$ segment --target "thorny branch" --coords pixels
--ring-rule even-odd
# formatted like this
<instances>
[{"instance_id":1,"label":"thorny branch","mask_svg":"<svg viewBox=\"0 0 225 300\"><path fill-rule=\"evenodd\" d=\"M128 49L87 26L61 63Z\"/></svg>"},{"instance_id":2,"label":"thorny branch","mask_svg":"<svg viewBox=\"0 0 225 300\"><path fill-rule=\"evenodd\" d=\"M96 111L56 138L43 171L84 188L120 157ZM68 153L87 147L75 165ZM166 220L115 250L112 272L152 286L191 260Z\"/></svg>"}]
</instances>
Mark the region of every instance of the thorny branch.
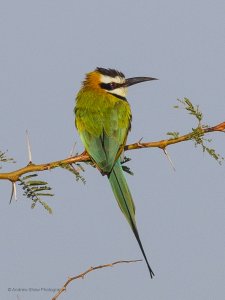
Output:
<instances>
[{"instance_id":1,"label":"thorny branch","mask_svg":"<svg viewBox=\"0 0 225 300\"><path fill-rule=\"evenodd\" d=\"M0 180L8 180L12 182L18 181L20 177L24 174L32 172L37 172L44 171L52 169L66 165L81 162L86 162L90 161L89 155L85 151L78 155L61 160L56 161L42 164L35 164L31 162L26 166L17 170L10 172L4 173L0 173ZM174 138L157 141L149 142L145 143L143 142L139 142L132 144L126 145L124 148L125 151L138 149L149 148L155 147L160 149L165 150L167 146L175 144L186 141L192 140L195 132L191 132L184 135ZM224 122L212 127L197 127L199 136L204 136L205 134L218 131L219 132L225 132L225 122Z\"/></svg>"},{"instance_id":2,"label":"thorny branch","mask_svg":"<svg viewBox=\"0 0 225 300\"><path fill-rule=\"evenodd\" d=\"M85 275L86 275L91 272L95 270L104 268L109 267L111 267L117 264L126 263L130 263L139 262L143 260L121 260L108 264L101 265L94 267L90 267L89 269L82 273L76 276L68 278L68 279L62 287L52 299L52 300L56 300L60 295L61 294L65 291L66 291L66 287L73 281L77 279L84 279Z\"/></svg>"},{"instance_id":3,"label":"thorny branch","mask_svg":"<svg viewBox=\"0 0 225 300\"><path fill-rule=\"evenodd\" d=\"M176 138L158 141L155 142L141 143L140 142L128 145L125 146L124 150L131 150L143 148L158 147L156 148L164 149L168 146L174 144L182 142L191 140L193 137L193 132L192 132ZM225 133L225 122L224 122L212 127L200 128L199 129L201 130L201 134L202 136L208 133L217 131Z\"/></svg>"}]
</instances>

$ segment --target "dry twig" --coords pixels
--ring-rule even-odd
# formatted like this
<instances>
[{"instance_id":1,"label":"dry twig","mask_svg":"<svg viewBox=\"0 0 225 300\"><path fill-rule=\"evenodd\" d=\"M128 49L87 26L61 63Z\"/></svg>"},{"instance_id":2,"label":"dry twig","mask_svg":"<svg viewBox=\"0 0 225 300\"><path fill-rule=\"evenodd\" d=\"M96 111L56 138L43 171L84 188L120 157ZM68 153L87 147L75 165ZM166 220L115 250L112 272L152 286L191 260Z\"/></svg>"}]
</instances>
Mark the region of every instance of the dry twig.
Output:
<instances>
[{"instance_id":1,"label":"dry twig","mask_svg":"<svg viewBox=\"0 0 225 300\"><path fill-rule=\"evenodd\" d=\"M109 267L111 267L117 264L126 263L130 263L139 262L143 260L121 260L108 264L101 265L94 267L90 267L89 269L82 273L76 276L68 278L68 279L63 286L52 299L52 300L56 300L60 295L61 294L65 291L66 291L66 287L73 281L77 279L84 279L84 276L91 272L95 270L104 268Z\"/></svg>"}]
</instances>

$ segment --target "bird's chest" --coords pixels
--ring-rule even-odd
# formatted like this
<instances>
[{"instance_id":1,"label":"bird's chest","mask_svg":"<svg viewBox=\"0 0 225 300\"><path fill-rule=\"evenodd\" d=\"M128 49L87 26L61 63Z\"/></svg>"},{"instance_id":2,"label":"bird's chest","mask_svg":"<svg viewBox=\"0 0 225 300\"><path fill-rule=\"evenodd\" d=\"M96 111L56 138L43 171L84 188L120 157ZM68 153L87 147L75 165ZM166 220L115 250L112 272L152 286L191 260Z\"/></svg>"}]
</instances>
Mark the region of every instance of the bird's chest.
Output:
<instances>
[{"instance_id":1,"label":"bird's chest","mask_svg":"<svg viewBox=\"0 0 225 300\"><path fill-rule=\"evenodd\" d=\"M130 109L129 105L127 101L121 100L113 96L109 95L94 95L90 93L86 93L77 99L76 112L76 120L77 126L84 128L90 132L97 134L101 134L103 130L109 133L113 130L117 130L119 128L123 128L129 126L130 120Z\"/></svg>"}]
</instances>

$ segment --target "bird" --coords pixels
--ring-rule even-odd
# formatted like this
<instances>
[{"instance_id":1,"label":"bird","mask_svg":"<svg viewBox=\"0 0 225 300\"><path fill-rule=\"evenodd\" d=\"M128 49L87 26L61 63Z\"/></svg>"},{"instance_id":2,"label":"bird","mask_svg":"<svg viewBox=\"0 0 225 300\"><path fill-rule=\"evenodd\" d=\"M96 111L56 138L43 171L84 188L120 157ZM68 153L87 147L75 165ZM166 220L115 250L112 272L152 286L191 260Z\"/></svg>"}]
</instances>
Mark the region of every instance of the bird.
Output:
<instances>
[{"instance_id":1,"label":"bird","mask_svg":"<svg viewBox=\"0 0 225 300\"><path fill-rule=\"evenodd\" d=\"M94 71L87 73L80 89L76 97L76 101L74 110L75 116L75 125L86 151L99 171L108 178L115 197L120 208L131 228L138 243L149 271L151 279L154 273L149 263L142 244L138 231L135 216L135 205L121 165L124 148L126 144L128 134L131 129L131 124L132 118L131 109L126 97L128 88L133 85L147 81L155 80L158 78L146 77L140 77L126 78L123 73L114 69L108 68L97 67Z\"/></svg>"}]
</instances>

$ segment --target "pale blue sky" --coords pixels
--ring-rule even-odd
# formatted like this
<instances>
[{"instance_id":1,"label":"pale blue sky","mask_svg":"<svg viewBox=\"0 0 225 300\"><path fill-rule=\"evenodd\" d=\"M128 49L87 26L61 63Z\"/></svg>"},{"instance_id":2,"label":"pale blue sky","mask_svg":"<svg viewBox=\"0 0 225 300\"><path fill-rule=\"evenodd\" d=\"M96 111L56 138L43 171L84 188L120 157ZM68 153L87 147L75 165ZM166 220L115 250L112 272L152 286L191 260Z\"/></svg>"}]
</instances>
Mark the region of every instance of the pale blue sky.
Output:
<instances>
[{"instance_id":1,"label":"pale blue sky","mask_svg":"<svg viewBox=\"0 0 225 300\"><path fill-rule=\"evenodd\" d=\"M129 136L129 142L137 142L142 136L145 141L159 140L165 138L168 131L188 132L197 122L182 110L178 111L172 108L177 98L188 97L204 112L204 123L214 125L225 120L225 1L177 1L127 1L57 1L1 1L0 12L0 118L1 122L0 149L7 150L17 161L17 165L6 166L5 171L24 166L27 162L27 151L25 141L25 130L29 129L34 163L39 163L66 158L76 140L79 153L83 148L74 127L74 99L85 73L98 66L116 68L128 76L156 76L160 81L141 84L130 88L128 97L133 113L132 131ZM219 165L190 142L173 146L168 149L176 168L174 173L161 151L157 149L148 149L127 153L133 159L129 165L136 175L128 179L136 204L138 229L147 255L156 276L151 281L145 263L122 265L92 273L85 280L73 283L59 299L114 299L195 300L224 299L225 289L225 167ZM0 299L25 299L50 299L54 295L49 292L9 292L7 288L57 288L62 286L68 276L76 275L90 267L123 259L140 259L142 255L130 229L118 207L106 179L93 169L86 167L86 185L77 184L71 174L63 170L54 170L39 175L54 188L55 198L47 199L54 212L50 217L41 206L31 211L29 202L18 188L18 201L8 205L11 189L9 182L0 182L0 223L1 251ZM212 146L225 157L224 134L218 133L210 136L213 140Z\"/></svg>"}]
</instances>

